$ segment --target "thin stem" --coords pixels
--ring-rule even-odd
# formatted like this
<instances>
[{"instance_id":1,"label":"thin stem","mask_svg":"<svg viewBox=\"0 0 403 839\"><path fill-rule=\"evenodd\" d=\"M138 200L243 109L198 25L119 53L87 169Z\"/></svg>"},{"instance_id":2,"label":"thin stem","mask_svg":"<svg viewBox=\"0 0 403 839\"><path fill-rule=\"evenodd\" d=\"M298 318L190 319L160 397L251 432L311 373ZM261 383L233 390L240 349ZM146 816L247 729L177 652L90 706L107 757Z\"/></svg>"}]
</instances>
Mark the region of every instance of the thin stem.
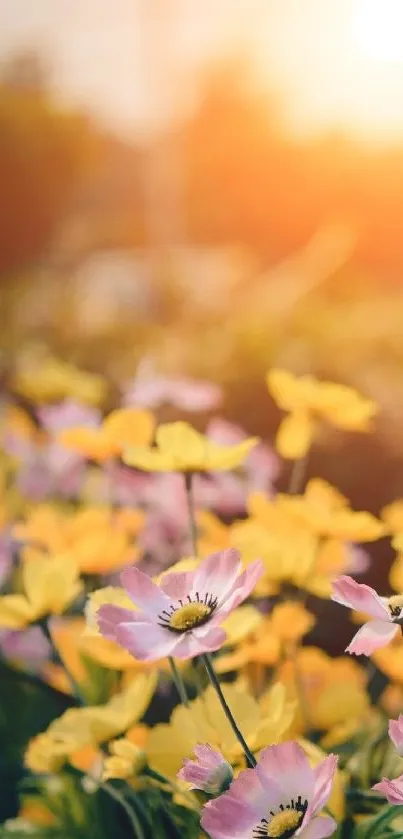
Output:
<instances>
[{"instance_id":1,"label":"thin stem","mask_svg":"<svg viewBox=\"0 0 403 839\"><path fill-rule=\"evenodd\" d=\"M130 806L122 794L117 789L107 782L103 782L100 786L105 792L117 802L118 802L125 811L128 818L133 828L134 833L137 839L145 839L145 835L141 824L134 810Z\"/></svg>"},{"instance_id":2,"label":"thin stem","mask_svg":"<svg viewBox=\"0 0 403 839\"><path fill-rule=\"evenodd\" d=\"M186 688L179 670L173 657L170 656L169 659L173 680L177 689L180 699L182 703L185 707L189 707L189 702L186 690Z\"/></svg>"},{"instance_id":3,"label":"thin stem","mask_svg":"<svg viewBox=\"0 0 403 839\"><path fill-rule=\"evenodd\" d=\"M288 495L295 495L300 493L303 487L305 475L308 459L308 453L303 457L294 461L291 472L290 477L288 491Z\"/></svg>"},{"instance_id":4,"label":"thin stem","mask_svg":"<svg viewBox=\"0 0 403 839\"><path fill-rule=\"evenodd\" d=\"M249 766L253 768L256 764L256 760L253 754L249 748L235 720L223 694L218 678L216 674L211 656L207 653L202 656L210 681L216 692L224 712L231 726L233 731L245 754Z\"/></svg>"},{"instance_id":5,"label":"thin stem","mask_svg":"<svg viewBox=\"0 0 403 839\"><path fill-rule=\"evenodd\" d=\"M66 666L55 645L49 626L48 619L44 618L38 622L40 627L44 633L49 643L57 661L64 671L70 683L72 691L73 697L76 698L80 705L85 704L82 697L79 685Z\"/></svg>"},{"instance_id":6,"label":"thin stem","mask_svg":"<svg viewBox=\"0 0 403 839\"><path fill-rule=\"evenodd\" d=\"M184 473L185 485L188 509L189 526L190 530L193 554L196 558L198 555L198 546L197 527L195 509L193 489L193 473L189 472Z\"/></svg>"},{"instance_id":7,"label":"thin stem","mask_svg":"<svg viewBox=\"0 0 403 839\"><path fill-rule=\"evenodd\" d=\"M372 820L368 831L366 835L369 837L375 835L375 833L378 833L379 827L384 827L400 815L400 809L399 805L392 805L382 810L380 814L376 818Z\"/></svg>"}]
</instances>

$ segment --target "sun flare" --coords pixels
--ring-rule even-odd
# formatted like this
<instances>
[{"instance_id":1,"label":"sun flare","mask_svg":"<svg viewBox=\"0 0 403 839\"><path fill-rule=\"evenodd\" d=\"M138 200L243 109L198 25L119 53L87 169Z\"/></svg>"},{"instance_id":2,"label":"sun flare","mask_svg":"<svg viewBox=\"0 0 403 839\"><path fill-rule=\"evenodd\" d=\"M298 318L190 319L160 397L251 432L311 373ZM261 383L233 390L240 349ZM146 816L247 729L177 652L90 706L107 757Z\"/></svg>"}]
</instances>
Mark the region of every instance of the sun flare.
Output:
<instances>
[{"instance_id":1,"label":"sun flare","mask_svg":"<svg viewBox=\"0 0 403 839\"><path fill-rule=\"evenodd\" d=\"M353 34L356 42L363 53L377 59L385 61L403 62L403 0L356 0L353 19Z\"/></svg>"}]
</instances>

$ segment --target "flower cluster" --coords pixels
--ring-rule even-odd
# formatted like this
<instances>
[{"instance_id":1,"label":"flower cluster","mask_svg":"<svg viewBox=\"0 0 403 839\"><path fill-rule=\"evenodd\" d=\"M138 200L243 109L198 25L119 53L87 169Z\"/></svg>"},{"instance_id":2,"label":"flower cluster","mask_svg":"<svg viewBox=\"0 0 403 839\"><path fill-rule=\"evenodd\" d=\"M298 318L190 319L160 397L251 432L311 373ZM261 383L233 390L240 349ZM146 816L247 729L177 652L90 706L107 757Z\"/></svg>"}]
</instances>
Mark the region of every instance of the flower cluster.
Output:
<instances>
[{"instance_id":1,"label":"flower cluster","mask_svg":"<svg viewBox=\"0 0 403 839\"><path fill-rule=\"evenodd\" d=\"M29 702L33 719L23 743L6 758L16 762L16 775L24 775L19 813L0 830L2 839L23 831L37 835L117 837L179 836L194 839L206 834L213 839L321 839L336 833L363 839L402 834L403 773L403 500L394 501L377 514L352 508L346 495L310 470L310 449L320 443L325 425L333 434L370 432L377 405L349 387L273 369L267 375L268 393L285 414L273 447L221 418L198 419L197 429L179 417L166 423L166 402L174 412L207 413L221 402L216 385L139 371L134 381L121 388L119 403L103 378L46 356L34 376L27 359L5 394L1 424L3 469L0 545L0 675L11 685L16 717ZM396 551L389 574L390 593L384 596L356 577L371 572L371 543ZM362 624L343 654L344 608L351 610L351 621Z\"/></svg>"}]
</instances>

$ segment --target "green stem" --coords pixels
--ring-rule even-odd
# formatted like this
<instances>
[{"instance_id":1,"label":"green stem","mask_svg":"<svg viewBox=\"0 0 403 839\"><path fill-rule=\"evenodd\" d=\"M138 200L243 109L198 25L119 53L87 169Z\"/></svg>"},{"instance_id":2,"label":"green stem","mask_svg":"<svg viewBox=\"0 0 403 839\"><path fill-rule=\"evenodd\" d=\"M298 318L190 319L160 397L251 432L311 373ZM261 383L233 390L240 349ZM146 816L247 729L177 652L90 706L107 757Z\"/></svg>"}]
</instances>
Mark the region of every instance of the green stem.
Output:
<instances>
[{"instance_id":1,"label":"green stem","mask_svg":"<svg viewBox=\"0 0 403 839\"><path fill-rule=\"evenodd\" d=\"M303 487L305 475L308 459L308 452L306 455L298 460L295 460L293 464L290 476L288 492L289 495L295 495L300 493Z\"/></svg>"},{"instance_id":2,"label":"green stem","mask_svg":"<svg viewBox=\"0 0 403 839\"><path fill-rule=\"evenodd\" d=\"M207 653L202 655L202 658L212 685L216 692L226 717L230 724L235 735L243 750L249 766L253 768L256 764L256 760L253 754L249 748L237 724L227 703L214 668L213 662L210 654Z\"/></svg>"},{"instance_id":3,"label":"green stem","mask_svg":"<svg viewBox=\"0 0 403 839\"><path fill-rule=\"evenodd\" d=\"M193 489L193 473L189 472L184 473L185 485L188 509L188 515L192 546L193 553L196 558L198 555L198 546L197 527L195 509Z\"/></svg>"},{"instance_id":4,"label":"green stem","mask_svg":"<svg viewBox=\"0 0 403 839\"><path fill-rule=\"evenodd\" d=\"M141 824L136 814L125 799L124 797L117 789L107 782L103 782L100 786L107 794L120 804L120 806L124 809L133 829L136 839L145 839L145 835Z\"/></svg>"},{"instance_id":5,"label":"green stem","mask_svg":"<svg viewBox=\"0 0 403 839\"><path fill-rule=\"evenodd\" d=\"M182 703L185 707L189 707L189 702L184 682L181 675L179 670L173 657L169 657L169 661L171 669L173 680L177 689L180 699Z\"/></svg>"},{"instance_id":6,"label":"green stem","mask_svg":"<svg viewBox=\"0 0 403 839\"><path fill-rule=\"evenodd\" d=\"M401 809L399 805L392 805L382 810L379 816L371 820L371 824L367 833L368 838L376 835L380 827L384 827L395 818L401 814Z\"/></svg>"}]
</instances>

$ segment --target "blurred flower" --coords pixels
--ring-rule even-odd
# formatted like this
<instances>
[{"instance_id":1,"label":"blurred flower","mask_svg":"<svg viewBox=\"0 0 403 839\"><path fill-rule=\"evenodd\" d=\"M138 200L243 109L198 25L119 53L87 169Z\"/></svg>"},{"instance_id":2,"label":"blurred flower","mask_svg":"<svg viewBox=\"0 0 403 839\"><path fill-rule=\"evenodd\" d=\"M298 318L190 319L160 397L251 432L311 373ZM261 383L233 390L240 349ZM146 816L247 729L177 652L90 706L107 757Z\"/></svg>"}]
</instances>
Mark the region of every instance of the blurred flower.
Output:
<instances>
[{"instance_id":1,"label":"blurred flower","mask_svg":"<svg viewBox=\"0 0 403 839\"><path fill-rule=\"evenodd\" d=\"M112 741L109 745L109 750L111 754L104 759L101 781L106 781L112 778L125 779L129 779L135 776L144 768L146 761L146 755L143 749L139 748L137 745L126 738L123 738Z\"/></svg>"},{"instance_id":2,"label":"blurred flower","mask_svg":"<svg viewBox=\"0 0 403 839\"><path fill-rule=\"evenodd\" d=\"M250 438L234 446L222 446L210 441L185 422L175 422L159 426L156 432L156 448L141 448L128 445L122 459L129 465L147 471L161 471L192 472L234 469L242 463L251 449L257 442L257 438Z\"/></svg>"},{"instance_id":3,"label":"blurred flower","mask_svg":"<svg viewBox=\"0 0 403 839\"><path fill-rule=\"evenodd\" d=\"M45 556L33 562L29 561L24 563L22 569L22 581L24 594L10 594L0 597L0 626L12 629L21 629L51 614L61 614L77 596L81 590L78 569L73 557L49 557Z\"/></svg>"},{"instance_id":4,"label":"blurred flower","mask_svg":"<svg viewBox=\"0 0 403 839\"><path fill-rule=\"evenodd\" d=\"M147 746L147 753L150 766L170 778L174 779L181 767L184 759L192 756L195 746L202 741L207 742L221 753L232 766L244 766L244 754L223 711L214 689L210 685L202 695L191 701L188 708L178 705L172 713L169 724L158 724L150 730ZM294 703L287 702L284 686L279 683L264 692L258 701L238 685L234 684L221 685L224 695L243 734L250 749L256 753L268 742L278 742L290 726L294 710Z\"/></svg>"},{"instance_id":5,"label":"blurred flower","mask_svg":"<svg viewBox=\"0 0 403 839\"><path fill-rule=\"evenodd\" d=\"M373 790L378 792L385 797L390 804L395 805L403 805L403 775L402 775L394 779L390 780L386 778L382 778L382 781L376 784L372 788Z\"/></svg>"},{"instance_id":6,"label":"blurred flower","mask_svg":"<svg viewBox=\"0 0 403 839\"><path fill-rule=\"evenodd\" d=\"M403 757L403 715L399 714L398 720L390 720L388 729L389 735L399 755Z\"/></svg>"},{"instance_id":7,"label":"blurred flower","mask_svg":"<svg viewBox=\"0 0 403 839\"><path fill-rule=\"evenodd\" d=\"M95 374L82 371L70 364L55 358L46 353L41 357L37 357L33 354L27 354L19 357L19 364L13 378L12 385L16 392L37 403L48 402L54 402L68 398L91 405L99 405L105 398L107 391L107 384L103 377Z\"/></svg>"},{"instance_id":8,"label":"blurred flower","mask_svg":"<svg viewBox=\"0 0 403 839\"><path fill-rule=\"evenodd\" d=\"M221 389L215 383L194 380L189 378L156 374L145 359L139 366L135 378L126 388L123 399L125 405L155 409L164 404L170 404L181 410L190 412L207 411L217 407L222 399Z\"/></svg>"},{"instance_id":9,"label":"blurred flower","mask_svg":"<svg viewBox=\"0 0 403 839\"><path fill-rule=\"evenodd\" d=\"M5 658L24 665L37 668L41 664L49 657L51 650L49 643L41 629L33 625L24 631L0 631L0 649L2 654Z\"/></svg>"},{"instance_id":10,"label":"blurred flower","mask_svg":"<svg viewBox=\"0 0 403 839\"><path fill-rule=\"evenodd\" d=\"M364 584L359 584L350 577L342 576L333 583L333 590L332 599L340 604L361 612L365 612L375 619L367 623L357 632L346 651L358 655L369 655L379 648L388 644L395 635L401 623L401 616L403 608L403 597L398 595L387 598L381 598L374 589Z\"/></svg>"},{"instance_id":11,"label":"blurred flower","mask_svg":"<svg viewBox=\"0 0 403 839\"><path fill-rule=\"evenodd\" d=\"M185 759L177 777L181 780L190 784L190 789L198 789L215 796L219 795L225 791L229 786L233 778L233 773L232 768L218 750L212 748L209 744L197 744L193 751L196 756L196 760Z\"/></svg>"},{"instance_id":12,"label":"blurred flower","mask_svg":"<svg viewBox=\"0 0 403 839\"><path fill-rule=\"evenodd\" d=\"M372 418L377 414L377 406L373 401L363 397L355 390L346 386L329 382L321 382L309 374L298 378L288 371L273 368L267 375L267 385L270 393L277 405L283 410L288 412L289 416L283 420L279 429L276 442L277 449L283 457L296 460L305 456L313 443L318 421L323 420L339 428L350 431L369 431Z\"/></svg>"},{"instance_id":13,"label":"blurred flower","mask_svg":"<svg viewBox=\"0 0 403 839\"><path fill-rule=\"evenodd\" d=\"M87 459L102 463L110 459L121 455L123 450L128 447L145 446L149 444L152 438L154 429L154 418L148 411L132 408L134 409L122 409L114 411L106 417L99 428L93 428L86 426L71 427L64 430L58 436L59 442L64 446L71 449Z\"/></svg>"},{"instance_id":14,"label":"blurred flower","mask_svg":"<svg viewBox=\"0 0 403 839\"><path fill-rule=\"evenodd\" d=\"M125 690L115 696L105 704L79 708L70 708L51 723L46 732L38 735L29 742L25 757L25 764L32 772L56 772L76 752L86 746L94 746L105 742L125 731L143 716L153 695L156 685L156 676L150 673L137 675Z\"/></svg>"},{"instance_id":15,"label":"blurred flower","mask_svg":"<svg viewBox=\"0 0 403 839\"><path fill-rule=\"evenodd\" d=\"M261 572L261 563L257 561L240 574L241 563L239 553L233 549L209 556L194 571L166 574L157 586L151 579L134 567L122 573L122 582L133 601L141 611L135 611L112 605L101 606L97 614L97 620L100 631L107 639L115 641L141 660L151 660L171 655L185 659L218 649L225 639L225 632L217 625L250 594Z\"/></svg>"},{"instance_id":16,"label":"blurred flower","mask_svg":"<svg viewBox=\"0 0 403 839\"><path fill-rule=\"evenodd\" d=\"M256 768L244 770L224 794L208 802L203 808L201 824L212 839L225 839L236 834L260 837L291 837L295 834L305 839L322 839L332 834L338 825L332 818L320 815L330 795L338 758L331 754L313 770L303 750L297 743L289 741L281 744L267 747L261 752Z\"/></svg>"}]
</instances>

